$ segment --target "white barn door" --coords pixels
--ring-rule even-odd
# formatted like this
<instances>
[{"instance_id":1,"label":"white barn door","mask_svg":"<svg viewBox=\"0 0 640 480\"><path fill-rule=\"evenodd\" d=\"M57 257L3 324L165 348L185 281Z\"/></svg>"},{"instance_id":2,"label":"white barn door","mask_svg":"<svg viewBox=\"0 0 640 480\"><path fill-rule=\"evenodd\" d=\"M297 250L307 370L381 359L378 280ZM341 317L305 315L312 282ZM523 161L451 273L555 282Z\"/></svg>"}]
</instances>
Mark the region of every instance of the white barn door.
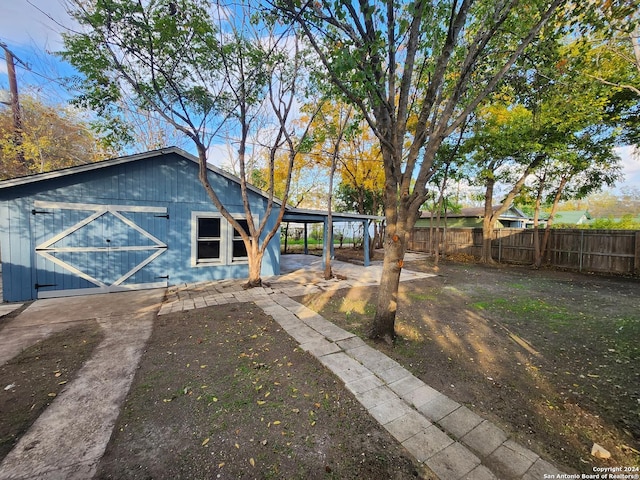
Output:
<instances>
[{"instance_id":1,"label":"white barn door","mask_svg":"<svg viewBox=\"0 0 640 480\"><path fill-rule=\"evenodd\" d=\"M168 220L167 209L163 207L116 205L101 205L36 201L32 212L32 229L36 244L33 276L38 298L111 292L136 289L159 288L167 285L166 266L163 261L163 254L167 249L166 241Z\"/></svg>"}]
</instances>

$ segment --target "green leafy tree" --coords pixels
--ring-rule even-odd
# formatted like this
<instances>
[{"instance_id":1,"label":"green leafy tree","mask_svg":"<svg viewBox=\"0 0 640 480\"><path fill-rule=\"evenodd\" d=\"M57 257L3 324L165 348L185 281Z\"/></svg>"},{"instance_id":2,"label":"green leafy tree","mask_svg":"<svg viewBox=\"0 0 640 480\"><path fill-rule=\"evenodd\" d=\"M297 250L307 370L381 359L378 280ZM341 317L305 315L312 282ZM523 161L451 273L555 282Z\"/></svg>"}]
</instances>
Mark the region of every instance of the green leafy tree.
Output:
<instances>
[{"instance_id":1,"label":"green leafy tree","mask_svg":"<svg viewBox=\"0 0 640 480\"><path fill-rule=\"evenodd\" d=\"M420 209L431 212L430 221L430 249L434 257L434 266L438 266L441 250L443 255L446 255L446 238L447 216L449 212L460 212L461 206L454 201L452 195L448 192L451 179L459 182L462 178L462 171L459 167L460 159L460 149L466 126L465 124L461 129L455 142L449 141L444 141L439 150L434 163L434 174L429 182L438 189L434 192L432 201L427 201ZM440 235L441 220L444 228L441 239ZM443 249L439 248L443 242Z\"/></svg>"},{"instance_id":2,"label":"green leafy tree","mask_svg":"<svg viewBox=\"0 0 640 480\"><path fill-rule=\"evenodd\" d=\"M596 229L627 230L640 230L640 217L635 217L631 214L625 214L621 219L605 218L597 219L587 226L587 228Z\"/></svg>"},{"instance_id":3,"label":"green leafy tree","mask_svg":"<svg viewBox=\"0 0 640 480\"><path fill-rule=\"evenodd\" d=\"M422 206L429 194L427 186L436 154L444 139L454 132L497 85L516 60L536 39L542 29L567 2L562 0L533 0L524 4L515 0L442 2L410 1L319 2L286 0L274 0L276 14L298 23L326 71L327 78L343 98L353 104L367 122L379 141L385 174L384 203L386 226L384 243L385 255L375 317L369 333L372 338L390 341L394 338L399 280L408 239Z\"/></svg>"},{"instance_id":4,"label":"green leafy tree","mask_svg":"<svg viewBox=\"0 0 640 480\"><path fill-rule=\"evenodd\" d=\"M486 263L493 263L491 252L491 244L496 221L509 208L524 186L527 179L545 159L544 143L550 143L549 132L535 131L533 115L527 108L521 105L504 102L504 95L499 100L482 108L477 115L472 128L472 134L463 147L476 171L475 183L484 186L484 200L482 261ZM494 208L493 202L498 185L507 185L506 192L502 196L501 204Z\"/></svg>"},{"instance_id":5,"label":"green leafy tree","mask_svg":"<svg viewBox=\"0 0 640 480\"><path fill-rule=\"evenodd\" d=\"M580 139L584 146L573 144L564 153L556 152L553 158L546 159L543 166L536 172L533 189L536 193L535 199L534 222L534 267L539 268L542 264L546 251L551 228L559 205L562 200L584 198L590 194L601 189L605 186L612 186L621 176L620 160L610 145L594 145L593 138L589 137ZM550 205L550 209L542 239L539 239L539 218L542 204Z\"/></svg>"},{"instance_id":6,"label":"green leafy tree","mask_svg":"<svg viewBox=\"0 0 640 480\"><path fill-rule=\"evenodd\" d=\"M353 108L348 105L339 103L335 104L323 100L319 100L320 107L315 107L316 113L313 121L310 125L310 132L311 148L309 154L315 156L317 163L324 163L329 171L327 190L327 222L325 236L329 239L333 239L333 224L332 219L334 200L333 193L334 178L341 156L344 143L348 141L354 130L353 113ZM331 265L331 255L325 255L324 278L328 280L333 277Z\"/></svg>"},{"instance_id":7,"label":"green leafy tree","mask_svg":"<svg viewBox=\"0 0 640 480\"><path fill-rule=\"evenodd\" d=\"M627 98L634 93L624 87L593 80L593 74L598 72L611 78L635 79L622 60L615 56L600 64L583 59L596 56L603 46L595 43L586 44L581 40L570 43L551 37L538 50L523 57L507 77L499 93L491 98L475 126L472 138L467 142L480 169L479 177L486 187L483 229L483 260L491 263L491 242L495 221L521 192L527 188L534 192L535 259L535 265L540 266L549 234L548 229L540 242L537 229L540 208L543 203L551 204L551 214L547 222L550 227L559 201L571 198L581 198L619 179L620 165L613 148L630 133L632 137L638 126L631 119L638 103ZM502 206L495 210L491 206L497 182L507 186Z\"/></svg>"},{"instance_id":8,"label":"green leafy tree","mask_svg":"<svg viewBox=\"0 0 640 480\"><path fill-rule=\"evenodd\" d=\"M278 231L287 200L288 187L284 190L282 206L274 207L273 163L277 151L283 148L288 151L290 168L298 146L291 124L298 88L302 82L302 59L295 37L273 30L248 3L240 7L234 4L212 3L205 0L70 0L70 13L81 27L78 31L64 35L65 48L61 55L83 75L76 83L82 92L77 102L108 118L122 119L118 108L123 104L156 114L192 141L199 159L199 178L212 202L230 224L239 232L248 253L249 273L248 287L261 284L260 273L263 255L269 242ZM246 227L238 222L222 203L208 181L207 156L209 145L219 134L236 136L242 199L247 220ZM250 172L244 167L251 148L251 131L265 119L271 120L272 132L267 146L270 169L265 179L268 189L268 201L265 214L258 223L252 214L248 193ZM280 208L276 223L267 230L273 208ZM290 41L279 41L286 36Z\"/></svg>"}]
</instances>

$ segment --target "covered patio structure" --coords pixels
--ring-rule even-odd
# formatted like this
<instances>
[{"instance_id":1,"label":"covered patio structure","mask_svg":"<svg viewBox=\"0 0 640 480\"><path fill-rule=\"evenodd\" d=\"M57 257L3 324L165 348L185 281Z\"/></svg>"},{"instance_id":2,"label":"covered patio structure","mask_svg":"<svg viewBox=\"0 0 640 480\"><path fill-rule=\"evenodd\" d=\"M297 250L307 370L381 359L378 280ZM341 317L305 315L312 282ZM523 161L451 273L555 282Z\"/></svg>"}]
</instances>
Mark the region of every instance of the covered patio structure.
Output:
<instances>
[{"instance_id":1,"label":"covered patio structure","mask_svg":"<svg viewBox=\"0 0 640 480\"><path fill-rule=\"evenodd\" d=\"M329 216L328 212L316 210L287 207L282 221L285 222L302 224L304 227L304 253L306 256L309 252L308 245L308 224L315 224L319 223L323 224L323 261L326 261L327 255L334 259L334 229L332 228L331 238L328 238L328 230ZM363 227L363 234L364 266L369 266L371 262L369 229L372 222L384 219L380 216L359 214L354 213L334 212L331 216L331 220L332 224L349 222L350 223L361 223Z\"/></svg>"}]
</instances>

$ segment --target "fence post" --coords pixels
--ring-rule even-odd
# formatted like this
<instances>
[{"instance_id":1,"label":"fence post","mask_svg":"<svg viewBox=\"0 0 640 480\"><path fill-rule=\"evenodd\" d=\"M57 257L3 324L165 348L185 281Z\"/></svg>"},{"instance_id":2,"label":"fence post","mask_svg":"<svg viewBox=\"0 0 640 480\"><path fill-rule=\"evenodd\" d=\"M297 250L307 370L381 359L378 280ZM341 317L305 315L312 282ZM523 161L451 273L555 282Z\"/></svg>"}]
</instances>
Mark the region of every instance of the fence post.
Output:
<instances>
[{"instance_id":1,"label":"fence post","mask_svg":"<svg viewBox=\"0 0 640 480\"><path fill-rule=\"evenodd\" d=\"M635 274L640 275L640 231L636 231L635 236L635 248L633 265L634 265L633 269Z\"/></svg>"},{"instance_id":2,"label":"fence post","mask_svg":"<svg viewBox=\"0 0 640 480\"><path fill-rule=\"evenodd\" d=\"M581 230L580 240L579 255L579 272L582 272L583 263L583 259L584 239L584 230Z\"/></svg>"}]
</instances>

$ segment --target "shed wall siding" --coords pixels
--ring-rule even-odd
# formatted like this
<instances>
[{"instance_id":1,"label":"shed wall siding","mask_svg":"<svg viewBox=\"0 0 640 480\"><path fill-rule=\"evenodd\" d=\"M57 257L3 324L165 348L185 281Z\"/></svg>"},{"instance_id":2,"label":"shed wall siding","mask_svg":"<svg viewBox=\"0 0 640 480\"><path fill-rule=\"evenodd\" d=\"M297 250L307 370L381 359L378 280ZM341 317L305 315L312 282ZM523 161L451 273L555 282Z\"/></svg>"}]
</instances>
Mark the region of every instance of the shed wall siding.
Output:
<instances>
[{"instance_id":1,"label":"shed wall siding","mask_svg":"<svg viewBox=\"0 0 640 480\"><path fill-rule=\"evenodd\" d=\"M244 264L192 267L191 262L191 246L192 210L217 212L199 181L197 164L178 155L169 154L27 184L0 191L0 233L3 268L3 296L6 301L20 301L37 297L35 283L44 281L34 279L35 247L41 239L33 237L37 222L52 222L41 214L31 215L36 201L76 203L103 205L125 205L167 208L168 216L166 230L167 249L157 260L163 259L153 267L165 269L169 285L230 278L240 278L248 276L248 266ZM221 200L231 213L244 214L239 184L210 171L210 181ZM277 234L270 243L263 261L262 276L279 274L279 238ZM262 219L266 206L266 199L250 191L250 203L253 212ZM70 277L64 288L84 288L88 283L83 279ZM275 224L277 210L268 221L267 230ZM61 231L61 226L49 225L55 234ZM149 273L136 272L138 281Z\"/></svg>"}]
</instances>

